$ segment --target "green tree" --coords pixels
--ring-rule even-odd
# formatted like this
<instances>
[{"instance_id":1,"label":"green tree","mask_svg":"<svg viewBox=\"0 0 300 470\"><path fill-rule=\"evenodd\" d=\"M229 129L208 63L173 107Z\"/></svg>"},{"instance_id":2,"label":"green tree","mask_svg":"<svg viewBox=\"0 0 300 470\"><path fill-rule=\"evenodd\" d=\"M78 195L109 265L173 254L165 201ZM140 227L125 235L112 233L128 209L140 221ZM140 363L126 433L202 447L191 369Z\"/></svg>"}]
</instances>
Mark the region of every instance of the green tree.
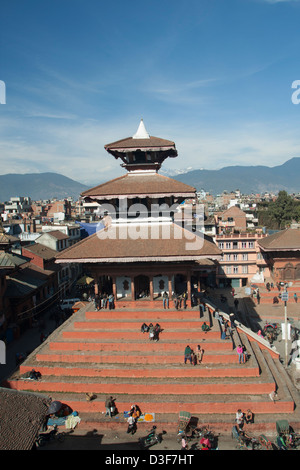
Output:
<instances>
[{"instance_id":1,"label":"green tree","mask_svg":"<svg viewBox=\"0 0 300 470\"><path fill-rule=\"evenodd\" d=\"M276 201L270 203L267 211L270 219L274 221L275 226L274 228L282 229L283 228L294 219L294 220L298 221L300 217L300 210L298 201L295 201L293 197L289 195L286 191L282 190L283 191L279 191Z\"/></svg>"}]
</instances>

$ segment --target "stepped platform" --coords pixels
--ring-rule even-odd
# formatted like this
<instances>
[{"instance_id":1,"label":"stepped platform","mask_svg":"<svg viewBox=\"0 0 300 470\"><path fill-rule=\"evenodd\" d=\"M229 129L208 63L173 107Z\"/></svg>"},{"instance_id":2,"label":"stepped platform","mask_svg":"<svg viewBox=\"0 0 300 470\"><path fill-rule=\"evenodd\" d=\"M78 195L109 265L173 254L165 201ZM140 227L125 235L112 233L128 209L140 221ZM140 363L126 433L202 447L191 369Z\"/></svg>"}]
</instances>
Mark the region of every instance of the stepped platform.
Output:
<instances>
[{"instance_id":1,"label":"stepped platform","mask_svg":"<svg viewBox=\"0 0 300 470\"><path fill-rule=\"evenodd\" d=\"M75 313L26 359L12 376L2 385L13 389L40 392L66 403L80 414L82 427L127 427L123 414L136 402L144 413L155 414L155 422L176 430L179 412L183 410L190 411L200 422L212 425L216 424L220 429L231 428L237 409L254 411L256 424L264 429L275 425L274 416L283 417L293 422L297 399L287 384L278 355L258 342L237 326L228 339L221 339L220 323L212 317L212 310L208 310L201 319L198 308L181 310L144 307L142 308L135 309L122 307L111 311L104 310L93 311L90 304ZM199 343L204 350L203 361L197 365L184 364L184 349L188 343L194 350ZM157 342L151 341L147 333L141 333L140 328L144 321L149 324L159 322L163 330ZM119 414L111 419L105 416L104 402L107 395L114 395ZM236 349L237 344L244 344L250 359L244 364L239 364ZM23 375L33 369L43 374L40 381L27 380ZM201 329L204 320L208 325L212 321L211 330L205 334ZM96 399L89 401L85 398L87 393L95 393ZM277 398L274 402L269 395L277 392ZM140 425L150 426L147 422Z\"/></svg>"}]
</instances>

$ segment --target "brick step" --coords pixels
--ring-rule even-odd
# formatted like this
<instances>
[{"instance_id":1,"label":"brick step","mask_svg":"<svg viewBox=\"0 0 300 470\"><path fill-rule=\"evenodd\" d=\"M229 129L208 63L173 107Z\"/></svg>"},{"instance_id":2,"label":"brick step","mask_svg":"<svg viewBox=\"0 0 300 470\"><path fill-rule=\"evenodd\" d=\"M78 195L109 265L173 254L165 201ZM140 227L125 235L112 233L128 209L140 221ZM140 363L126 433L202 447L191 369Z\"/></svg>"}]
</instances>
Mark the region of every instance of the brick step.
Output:
<instances>
[{"instance_id":1,"label":"brick step","mask_svg":"<svg viewBox=\"0 0 300 470\"><path fill-rule=\"evenodd\" d=\"M232 412L227 414L223 413L215 414L202 413L201 415L197 413L192 413L192 420L200 427L204 426L210 429L215 435L232 436L232 430L234 417L237 409L245 410L249 409L249 403L240 401L242 402L232 404ZM111 419L102 412L92 414L83 412L80 414L81 420L80 427L81 431L89 432L97 430L99 434L105 430L126 433L128 425L123 413L120 413ZM284 416L286 411L280 413L280 409L277 414L271 413L255 413L255 422L250 424L245 423L243 428L246 433L256 437L261 434L265 434L271 436L276 436L276 421L280 420L284 418L289 420L289 424L296 432L300 432L300 423L294 420L293 415ZM136 437L146 436L153 424L157 426L158 433L165 431L170 435L174 435L174 443L176 446L176 434L178 429L179 411L176 413L160 414L156 412L154 424L146 421L138 422L137 430ZM185 407L182 411L189 411ZM274 443L274 437L270 439ZM198 442L194 439L193 443Z\"/></svg>"},{"instance_id":2,"label":"brick step","mask_svg":"<svg viewBox=\"0 0 300 470\"><path fill-rule=\"evenodd\" d=\"M93 355L67 354L57 353L45 354L37 354L37 361L40 363L49 363L58 362L70 364L71 363L83 363L88 364L90 363L115 365L122 364L128 366L132 364L148 364L152 366L156 365L170 364L168 365L183 364L183 355L151 355L139 356L130 354L118 355ZM237 355L213 355L205 354L203 358L202 365L216 364L220 365L235 364L237 363Z\"/></svg>"},{"instance_id":3,"label":"brick step","mask_svg":"<svg viewBox=\"0 0 300 470\"><path fill-rule=\"evenodd\" d=\"M280 304L284 305L284 302L275 294L270 296L266 294L260 297L260 303L264 303L273 304L273 299L275 296L278 297L279 302L279 306ZM290 294L287 303L290 304L296 304L295 299L294 301L293 295ZM257 304L257 300L255 299L253 299L255 303L256 304ZM299 294L299 304L300 302L300 292Z\"/></svg>"},{"instance_id":4,"label":"brick step","mask_svg":"<svg viewBox=\"0 0 300 470\"><path fill-rule=\"evenodd\" d=\"M178 425L178 415L181 410L189 411L193 416L198 415L205 415L231 415L232 423L237 409L245 410L250 409L254 412L255 416L275 413L280 414L293 413L294 409L294 403L284 397L279 401L274 402L270 400L269 395L254 396L237 394L233 396L220 394L219 396L209 394L195 395L185 394L181 396L175 395L169 395L165 397L153 395L151 397L139 394L134 395L130 395L130 400L127 395L119 395L110 390L104 395L99 395L94 389L88 391L96 394L96 399L91 401L87 401L84 394L64 393L60 390L57 391L53 389L51 394L52 400L58 400L69 405L73 410L77 411L82 419L82 413L88 414L87 419L94 419L98 420L102 416L101 422L112 422L102 414L105 410L104 403L106 396L113 394L119 413L117 423L119 424L124 412L129 410L133 403L137 403L143 413L155 413L155 418L156 422L170 420L169 416L176 414L176 421ZM20 390L28 390L28 386L20 387L20 383L25 381L19 381L9 383L9 387ZM36 392L42 391L35 381L29 390Z\"/></svg>"},{"instance_id":5,"label":"brick step","mask_svg":"<svg viewBox=\"0 0 300 470\"><path fill-rule=\"evenodd\" d=\"M151 310L136 311L134 310L114 310L108 311L104 310L96 311L87 311L85 314L86 319L90 320L95 319L107 319L111 320L116 319L139 319L140 324L144 321L155 323L162 320L199 320L200 316L199 309L195 310L172 310L168 309L160 311L160 310L155 311Z\"/></svg>"},{"instance_id":6,"label":"brick step","mask_svg":"<svg viewBox=\"0 0 300 470\"><path fill-rule=\"evenodd\" d=\"M74 331L63 331L61 336L65 339L88 339L99 339L103 340L112 339L116 341L121 340L129 341L137 339L137 335L141 334L140 332L124 331L97 331L87 329L83 331L78 330ZM193 341L200 342L204 340L216 339L220 339L220 332L216 331L208 331L206 334L201 331L177 331L173 332L165 331L160 334L160 341L162 340L167 341L171 339L177 339L183 341L189 342ZM146 334L145 338L149 336Z\"/></svg>"},{"instance_id":7,"label":"brick step","mask_svg":"<svg viewBox=\"0 0 300 470\"><path fill-rule=\"evenodd\" d=\"M126 320L120 320L117 322L113 321L109 321L99 320L98 321L88 320L84 322L74 322L74 329L84 329L103 330L107 329L112 330L118 330L122 329L122 331L127 329L140 333L142 323L141 321L137 322L132 321L128 322L126 317ZM198 321L194 320L193 322L189 321L175 321L164 321L159 324L163 330L174 330L197 329L201 330L201 328L205 321Z\"/></svg>"},{"instance_id":8,"label":"brick step","mask_svg":"<svg viewBox=\"0 0 300 470\"><path fill-rule=\"evenodd\" d=\"M137 378L130 380L120 382L120 379L114 378L114 380L103 379L100 384L97 379L89 378L88 384L85 377L73 379L75 377L62 377L60 381L55 377L47 377L47 380L36 381L26 380L10 380L6 381L4 386L11 389L44 393L46 392L51 393L59 392L79 394L81 393L112 394L110 395L125 393L129 395L165 396L178 395L214 395L258 395L263 394L267 395L276 390L274 381L261 383L256 380L251 381L251 377L247 379L247 384L240 377L238 382L234 383L229 379L227 384L226 378L222 377L219 382L215 377L212 383L202 383L206 379L202 378L201 384L193 382L193 377L189 382L186 377L184 383L181 383L156 379L155 384L152 379L142 379L140 384Z\"/></svg>"},{"instance_id":9,"label":"brick step","mask_svg":"<svg viewBox=\"0 0 300 470\"><path fill-rule=\"evenodd\" d=\"M218 415L222 415L222 422L224 419L224 415L230 418L229 430L231 431L234 421L235 415L238 409L246 410L250 409L255 415L257 421L258 416L275 415L280 419L287 417L279 415L293 414L293 403L288 401L272 402L267 395L262 400L249 398L248 399L240 396L232 397L228 400L216 400L212 402L208 400L208 396L203 396L201 401L198 398L197 402L189 403L184 396L182 400L170 401L163 403L156 403L144 401L133 400L122 403L116 402L119 413L116 418L110 419L104 415L105 411L104 402L93 401L89 402L85 401L71 400L67 402L72 409L77 411L83 422L80 423L80 427L84 427L93 417L99 422L100 428L107 423L110 425L115 421L118 429L123 420L127 426L123 413L129 411L132 404L137 403L143 413L155 413L155 423L164 422L172 422L174 432L177 431L180 411L189 411L193 416L197 416L204 424L208 424L212 417ZM88 415L84 417L83 413ZM148 426L151 424L144 423ZM217 426L216 431L219 431Z\"/></svg>"},{"instance_id":10,"label":"brick step","mask_svg":"<svg viewBox=\"0 0 300 470\"><path fill-rule=\"evenodd\" d=\"M162 310L163 308L163 301L162 299L152 300L154 301L148 300L144 300L140 299L135 301L118 299L115 303L115 309L119 310L122 309L133 309L138 310L150 308L148 309L157 309ZM175 305L173 300L169 300L169 305L170 309L172 309L176 310ZM190 302L187 302L187 309L191 309Z\"/></svg>"},{"instance_id":11,"label":"brick step","mask_svg":"<svg viewBox=\"0 0 300 470\"><path fill-rule=\"evenodd\" d=\"M120 351L128 353L130 352L137 351L144 354L151 352L161 353L175 351L180 351L183 357L185 346L186 348L187 342L166 342L161 340L157 342L149 341L146 342L146 337L144 340L127 343L117 342L95 342L88 338L89 340L78 342L71 341L53 342L48 343L51 351L99 351ZM205 352L212 351L222 352L223 351L232 352L233 348L232 342L228 340L221 341L202 341L194 345L201 344ZM191 341L189 346L192 346Z\"/></svg>"},{"instance_id":12,"label":"brick step","mask_svg":"<svg viewBox=\"0 0 300 470\"><path fill-rule=\"evenodd\" d=\"M129 410L132 404L137 403L141 409L142 413L156 413L155 420L167 422L168 418L176 413L175 421L178 425L178 412L184 410L189 411L194 416L198 414L204 415L214 414L219 415L218 419L222 421L223 415L232 415L232 424L234 419L236 411L240 408L244 411L250 409L254 412L257 420L259 415L282 413L293 413L294 409L294 403L290 396L285 394L285 391L279 383L277 391L278 395L278 400L274 402L270 399L269 394L255 395L242 395L238 393L232 395L194 394L175 395L171 394L167 396L155 394L151 395L117 393L113 394L120 415ZM53 400L58 400L69 405L72 409L82 413L88 413L89 417L98 420L105 408L104 403L107 396L113 393L103 394L97 392L95 400L89 401L86 400L85 394L64 393L60 391L51 395ZM110 418L106 418L101 421L107 421L111 422ZM96 393L93 389L90 393Z\"/></svg>"},{"instance_id":13,"label":"brick step","mask_svg":"<svg viewBox=\"0 0 300 470\"><path fill-rule=\"evenodd\" d=\"M20 374L30 372L33 368L41 373L43 378L46 376L54 376L59 377L63 376L74 377L115 377L124 378L129 376L132 378L177 378L181 379L195 377L201 378L206 377L248 377L259 376L259 372L258 368L241 366L235 363L235 367L228 368L227 364L222 367L209 368L202 365L187 367L190 365L180 367L164 368L159 366L148 368L143 367L137 368L135 363L135 367L129 367L126 363L126 368L119 369L115 367L111 368L106 366L101 369L89 366L85 362L85 367L76 367L73 362L73 367L69 367L65 362L62 366L53 366L51 367L33 363L33 364L25 366L20 365Z\"/></svg>"}]
</instances>

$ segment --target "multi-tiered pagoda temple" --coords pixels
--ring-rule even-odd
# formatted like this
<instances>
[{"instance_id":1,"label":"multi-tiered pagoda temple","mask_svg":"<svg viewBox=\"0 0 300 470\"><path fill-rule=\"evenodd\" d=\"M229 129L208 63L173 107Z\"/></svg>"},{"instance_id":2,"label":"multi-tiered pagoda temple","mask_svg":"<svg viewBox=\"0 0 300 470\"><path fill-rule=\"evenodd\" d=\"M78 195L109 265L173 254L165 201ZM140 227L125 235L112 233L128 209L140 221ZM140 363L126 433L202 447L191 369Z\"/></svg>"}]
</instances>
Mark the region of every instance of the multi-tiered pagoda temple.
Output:
<instances>
[{"instance_id":1,"label":"multi-tiered pagoda temple","mask_svg":"<svg viewBox=\"0 0 300 470\"><path fill-rule=\"evenodd\" d=\"M96 292L113 293L116 300L123 299L135 301L141 298L147 298L152 301L161 296L165 290L169 293L170 299L174 292L180 294L184 289L188 294L188 300L191 300L192 290L199 287L202 281L215 272L215 261L221 257L221 252L214 243L199 231L192 231L183 223L174 222L174 216L178 211L178 207L186 200L195 201L195 188L157 173L165 159L177 157L177 152L174 142L149 135L142 120L135 135L106 145L106 151L122 162L121 166L128 170L124 175L81 193L85 200L99 203L99 211L104 215L105 228L102 224L97 232L58 255L56 263L82 263L95 280Z\"/></svg>"}]
</instances>

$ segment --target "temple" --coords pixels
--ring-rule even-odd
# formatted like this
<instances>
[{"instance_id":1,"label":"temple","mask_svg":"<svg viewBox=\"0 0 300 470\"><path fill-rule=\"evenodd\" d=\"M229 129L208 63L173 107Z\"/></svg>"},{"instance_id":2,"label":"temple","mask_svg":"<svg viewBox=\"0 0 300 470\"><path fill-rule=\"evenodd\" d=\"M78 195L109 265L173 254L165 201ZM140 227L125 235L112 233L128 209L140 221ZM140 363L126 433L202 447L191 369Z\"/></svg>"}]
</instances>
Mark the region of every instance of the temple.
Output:
<instances>
[{"instance_id":1,"label":"temple","mask_svg":"<svg viewBox=\"0 0 300 470\"><path fill-rule=\"evenodd\" d=\"M193 214L194 223L190 226L185 226L184 217L174 220L180 205L186 200L195 201L195 188L158 173L163 162L168 158L177 158L177 151L174 142L149 135L142 119L134 136L105 145L107 152L122 161L121 165L127 172L122 176L85 191L82 195L87 202L98 202L99 212L103 217L97 232L66 250L57 256L56 263L82 263L85 271L95 279L95 293L113 294L116 300L135 302L140 299L146 299L152 302L160 298L163 292L167 291L170 297L185 291L188 295L188 303L191 302L193 290L199 290L201 283L206 281L210 273L216 270L215 261L221 258L221 252L212 240L197 229L197 224L201 225L201 214Z\"/></svg>"}]
</instances>

